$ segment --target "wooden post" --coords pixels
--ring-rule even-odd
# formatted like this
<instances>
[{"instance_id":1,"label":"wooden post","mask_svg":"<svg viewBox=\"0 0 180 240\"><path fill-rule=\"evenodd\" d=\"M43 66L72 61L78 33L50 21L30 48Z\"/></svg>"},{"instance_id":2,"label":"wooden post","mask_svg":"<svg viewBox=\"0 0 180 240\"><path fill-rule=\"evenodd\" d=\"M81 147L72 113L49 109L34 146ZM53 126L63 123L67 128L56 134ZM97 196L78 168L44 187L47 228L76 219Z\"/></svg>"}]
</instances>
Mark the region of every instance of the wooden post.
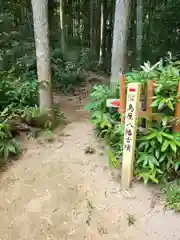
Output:
<instances>
[{"instance_id":1,"label":"wooden post","mask_svg":"<svg viewBox=\"0 0 180 240\"><path fill-rule=\"evenodd\" d=\"M176 119L174 126L174 131L176 132L180 132L180 102L178 102L176 103L175 116L175 121ZM180 100L180 82L179 80L177 95L179 100Z\"/></svg>"},{"instance_id":2,"label":"wooden post","mask_svg":"<svg viewBox=\"0 0 180 240\"><path fill-rule=\"evenodd\" d=\"M129 188L131 185L133 174L133 166L135 154L136 139L137 123L137 119L138 113L140 106L140 91L141 87L140 83L131 83L129 84L128 85L127 95L126 108L125 123L124 142L124 146L122 162L122 175L121 179L122 187L125 188Z\"/></svg>"},{"instance_id":3,"label":"wooden post","mask_svg":"<svg viewBox=\"0 0 180 240\"><path fill-rule=\"evenodd\" d=\"M123 115L124 115L125 114L126 106L126 80L125 75L122 75L120 79L120 104L119 113ZM124 116L121 117L121 121L123 124L125 119Z\"/></svg>"},{"instance_id":4,"label":"wooden post","mask_svg":"<svg viewBox=\"0 0 180 240\"><path fill-rule=\"evenodd\" d=\"M149 80L147 86L147 97L146 108L146 112L150 119L148 121L146 118L146 128L147 128L151 127L152 117L150 117L152 113L152 108L151 106L153 101L154 91L154 82L153 80Z\"/></svg>"}]
</instances>

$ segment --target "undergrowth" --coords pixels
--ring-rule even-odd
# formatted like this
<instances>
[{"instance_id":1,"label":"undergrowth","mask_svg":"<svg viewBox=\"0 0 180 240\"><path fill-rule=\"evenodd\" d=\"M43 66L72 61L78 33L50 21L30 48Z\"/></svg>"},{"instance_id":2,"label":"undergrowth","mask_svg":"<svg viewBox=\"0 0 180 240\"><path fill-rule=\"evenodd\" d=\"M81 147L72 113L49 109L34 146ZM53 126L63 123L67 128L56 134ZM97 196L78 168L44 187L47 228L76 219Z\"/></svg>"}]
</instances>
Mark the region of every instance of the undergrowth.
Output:
<instances>
[{"instance_id":1,"label":"undergrowth","mask_svg":"<svg viewBox=\"0 0 180 240\"><path fill-rule=\"evenodd\" d=\"M180 176L180 133L173 133L172 126L174 118L175 104L178 100L177 95L177 89L179 78L179 72L180 64L177 62L172 62L168 60L163 63L162 59L159 63L152 67L148 63L143 66L141 71L134 71L127 74L127 84L131 82L141 82L143 89L146 89L147 80L154 79L156 86L152 105L153 111L162 116L162 120L152 122L150 128L142 128L139 124L139 129L136 144L135 174L138 180L142 179L145 183L149 182L157 183L168 180L169 181ZM107 87L99 85L100 86L95 86L91 94L89 103L85 108L91 112L92 122L95 127L98 136L104 139L110 150L108 152L111 164L115 167L120 167L123 149L124 133L124 126L120 122L120 115L116 109L110 109L106 107L106 98L119 98L119 86L113 91Z\"/></svg>"},{"instance_id":2,"label":"undergrowth","mask_svg":"<svg viewBox=\"0 0 180 240\"><path fill-rule=\"evenodd\" d=\"M166 207L170 209L174 209L176 212L180 212L180 181L178 180L171 182L167 184L166 185L164 189L165 196L166 200Z\"/></svg>"},{"instance_id":3,"label":"undergrowth","mask_svg":"<svg viewBox=\"0 0 180 240\"><path fill-rule=\"evenodd\" d=\"M23 132L29 132L34 131L33 128L46 129L46 132L51 132L52 125L48 119L41 115L38 104L38 92L36 60L34 40L31 34L27 36L23 35L20 28L6 28L12 25L11 15L5 13L0 15L1 29L4 29L0 43L0 126L0 164L6 163L9 157L19 155L21 151L16 136ZM90 49L74 47L68 47L66 52L62 53L59 43L59 35L56 32L56 37L58 38L58 42L55 43L53 38L51 44L51 61L53 85L54 89L59 90L64 93L71 91L76 87L84 82L84 69L86 70L90 68L92 64L90 60ZM63 118L63 114L54 105L54 108L57 122L62 122Z\"/></svg>"}]
</instances>

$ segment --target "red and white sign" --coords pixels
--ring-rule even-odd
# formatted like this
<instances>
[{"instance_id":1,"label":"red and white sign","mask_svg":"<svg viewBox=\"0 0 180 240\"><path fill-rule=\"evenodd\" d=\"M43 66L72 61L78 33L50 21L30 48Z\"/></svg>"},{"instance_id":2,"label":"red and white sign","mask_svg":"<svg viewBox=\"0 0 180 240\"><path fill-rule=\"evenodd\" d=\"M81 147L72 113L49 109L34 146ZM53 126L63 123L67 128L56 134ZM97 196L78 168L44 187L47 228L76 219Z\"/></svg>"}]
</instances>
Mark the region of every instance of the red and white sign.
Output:
<instances>
[{"instance_id":1,"label":"red and white sign","mask_svg":"<svg viewBox=\"0 0 180 240\"><path fill-rule=\"evenodd\" d=\"M129 91L130 93L135 92L136 92L136 89L131 87L130 86Z\"/></svg>"},{"instance_id":2,"label":"red and white sign","mask_svg":"<svg viewBox=\"0 0 180 240\"><path fill-rule=\"evenodd\" d=\"M120 107L120 99L107 99L106 102L106 106L108 107L112 107L116 108Z\"/></svg>"}]
</instances>

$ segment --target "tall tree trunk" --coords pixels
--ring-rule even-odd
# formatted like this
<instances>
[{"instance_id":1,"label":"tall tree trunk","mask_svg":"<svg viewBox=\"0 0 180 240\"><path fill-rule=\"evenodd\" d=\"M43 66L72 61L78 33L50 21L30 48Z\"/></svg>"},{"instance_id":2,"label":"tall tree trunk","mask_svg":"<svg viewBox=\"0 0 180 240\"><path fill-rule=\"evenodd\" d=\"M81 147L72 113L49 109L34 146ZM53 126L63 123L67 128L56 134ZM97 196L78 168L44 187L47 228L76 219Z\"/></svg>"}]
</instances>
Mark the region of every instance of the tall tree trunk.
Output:
<instances>
[{"instance_id":1,"label":"tall tree trunk","mask_svg":"<svg viewBox=\"0 0 180 240\"><path fill-rule=\"evenodd\" d=\"M106 23L108 14L107 4L107 0L102 0L103 10L103 28L102 43L102 57L103 69L105 70L107 67L106 61L107 45L107 21Z\"/></svg>"},{"instance_id":2,"label":"tall tree trunk","mask_svg":"<svg viewBox=\"0 0 180 240\"><path fill-rule=\"evenodd\" d=\"M96 60L99 61L100 53L100 46L101 30L101 4L100 0L98 0L96 1L95 10L95 22L94 26L95 30L94 41L95 48Z\"/></svg>"},{"instance_id":3,"label":"tall tree trunk","mask_svg":"<svg viewBox=\"0 0 180 240\"><path fill-rule=\"evenodd\" d=\"M52 114L52 93L51 71L50 54L49 39L48 18L48 0L43 0L39 1L35 0L31 0L33 12L34 29L35 41L36 49L37 69L39 88L39 99L40 109L41 113L49 113L50 110Z\"/></svg>"},{"instance_id":4,"label":"tall tree trunk","mask_svg":"<svg viewBox=\"0 0 180 240\"><path fill-rule=\"evenodd\" d=\"M85 1L82 6L82 7L86 9L85 10L84 14L82 14L82 16L84 15L85 16L81 18L83 19L82 21L83 25L82 23L83 27L83 43L86 44L84 45L89 47L90 45L90 36L89 32L90 34L89 28L90 30L90 18L89 3L88 1Z\"/></svg>"},{"instance_id":5,"label":"tall tree trunk","mask_svg":"<svg viewBox=\"0 0 180 240\"><path fill-rule=\"evenodd\" d=\"M65 52L65 37L64 26L64 22L63 7L63 0L59 0L59 8L60 22L60 26L61 40L61 50L64 55Z\"/></svg>"},{"instance_id":6,"label":"tall tree trunk","mask_svg":"<svg viewBox=\"0 0 180 240\"><path fill-rule=\"evenodd\" d=\"M112 38L113 34L114 23L115 9L115 2L116 1L112 0L108 9L109 9L109 12L108 17L109 23L107 35L107 52L106 56L107 66L107 73L110 73L111 71L111 63L110 59L112 59L112 50L113 36Z\"/></svg>"},{"instance_id":7,"label":"tall tree trunk","mask_svg":"<svg viewBox=\"0 0 180 240\"><path fill-rule=\"evenodd\" d=\"M113 36L112 60L111 63L111 78L110 82L112 87L116 87L117 81L118 83L120 73L121 73L125 71L125 56L127 45L128 25L130 6L130 4L131 0L116 0L115 15L114 25Z\"/></svg>"},{"instance_id":8,"label":"tall tree trunk","mask_svg":"<svg viewBox=\"0 0 180 240\"><path fill-rule=\"evenodd\" d=\"M104 8L103 1L101 0L101 20L100 24L101 22L100 26L100 30L101 28L100 33L100 54L99 63L102 63L103 61L102 57L103 47L103 39L104 35L103 37L104 27L104 17L103 12L104 14Z\"/></svg>"},{"instance_id":9,"label":"tall tree trunk","mask_svg":"<svg viewBox=\"0 0 180 240\"><path fill-rule=\"evenodd\" d=\"M153 12L156 10L157 3L155 1L151 0L149 0L147 4L148 4L148 8L145 5L145 1L144 4L144 8L148 9L148 10L146 14L145 15L146 21L147 21L145 30L143 36L144 43L142 44L144 45L143 50L143 57L145 60L145 62L148 58L148 60L152 60L151 56L150 55L149 57L149 52L150 54L151 55L153 54L150 52L149 51L149 48L150 50L152 46L151 35L152 30L151 28Z\"/></svg>"},{"instance_id":10,"label":"tall tree trunk","mask_svg":"<svg viewBox=\"0 0 180 240\"><path fill-rule=\"evenodd\" d=\"M90 45L92 52L94 49L94 45L93 47L94 40L93 42L94 38L94 28L93 30L94 24L94 0L90 0Z\"/></svg>"},{"instance_id":11,"label":"tall tree trunk","mask_svg":"<svg viewBox=\"0 0 180 240\"><path fill-rule=\"evenodd\" d=\"M142 55L141 57L142 53L142 46L143 30L143 11L142 0L137 0L136 17L136 67L139 68L141 63Z\"/></svg>"},{"instance_id":12,"label":"tall tree trunk","mask_svg":"<svg viewBox=\"0 0 180 240\"><path fill-rule=\"evenodd\" d=\"M73 20L72 22L73 15L72 4L72 0L68 0L68 4L67 2L68 6L68 36L70 39L71 40L72 40L73 32Z\"/></svg>"},{"instance_id":13,"label":"tall tree trunk","mask_svg":"<svg viewBox=\"0 0 180 240\"><path fill-rule=\"evenodd\" d=\"M81 27L81 13L80 15L81 11L81 2L82 1L78 0L77 3L79 11L77 11L77 38L79 42L79 45L81 45L82 36Z\"/></svg>"},{"instance_id":14,"label":"tall tree trunk","mask_svg":"<svg viewBox=\"0 0 180 240\"><path fill-rule=\"evenodd\" d=\"M129 28L128 45L127 43L128 49L128 60L127 60L129 64L128 69L128 71L130 71L135 67L135 63L136 51L135 53L136 47L136 40L135 42L136 34L136 26L135 28L136 20L136 0L132 0L131 5L131 10L129 18Z\"/></svg>"}]
</instances>

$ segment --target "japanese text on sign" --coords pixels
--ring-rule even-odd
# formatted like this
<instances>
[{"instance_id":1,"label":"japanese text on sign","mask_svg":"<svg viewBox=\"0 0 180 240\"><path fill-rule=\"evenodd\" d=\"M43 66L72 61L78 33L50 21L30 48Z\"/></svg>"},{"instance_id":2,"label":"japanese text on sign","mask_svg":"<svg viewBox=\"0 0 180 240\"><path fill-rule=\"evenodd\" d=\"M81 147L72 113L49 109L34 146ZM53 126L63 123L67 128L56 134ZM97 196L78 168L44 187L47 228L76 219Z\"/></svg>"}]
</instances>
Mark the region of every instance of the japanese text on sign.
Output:
<instances>
[{"instance_id":1,"label":"japanese text on sign","mask_svg":"<svg viewBox=\"0 0 180 240\"><path fill-rule=\"evenodd\" d=\"M125 123L124 142L124 146L122 162L122 172L121 179L122 187L125 188L129 188L132 182L133 170L133 166L135 153L136 137L137 124L136 119L138 117L138 113L140 104L140 93L141 87L140 83L132 83L128 84L127 98L126 105Z\"/></svg>"},{"instance_id":2,"label":"japanese text on sign","mask_svg":"<svg viewBox=\"0 0 180 240\"><path fill-rule=\"evenodd\" d=\"M135 92L133 88L133 92L131 87L129 90L127 105L126 112L126 120L125 118L126 122L125 131L125 136L124 140L125 140L124 146L126 151L130 152L132 147L132 133L134 118L134 106Z\"/></svg>"}]
</instances>

